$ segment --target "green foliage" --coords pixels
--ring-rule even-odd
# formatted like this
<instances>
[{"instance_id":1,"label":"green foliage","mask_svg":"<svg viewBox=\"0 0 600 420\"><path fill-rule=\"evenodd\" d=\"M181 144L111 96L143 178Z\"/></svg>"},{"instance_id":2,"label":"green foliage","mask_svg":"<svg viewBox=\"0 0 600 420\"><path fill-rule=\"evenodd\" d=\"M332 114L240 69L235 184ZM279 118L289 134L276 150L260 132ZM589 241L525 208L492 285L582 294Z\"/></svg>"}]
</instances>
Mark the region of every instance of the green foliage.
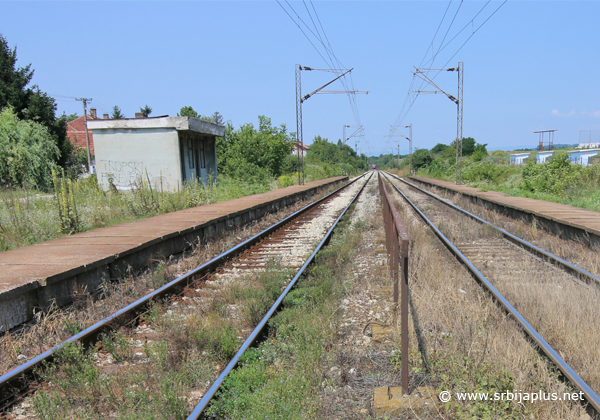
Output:
<instances>
[{"instance_id":1,"label":"green foliage","mask_svg":"<svg viewBox=\"0 0 600 420\"><path fill-rule=\"evenodd\" d=\"M430 150L432 154L442 153L447 149L451 146L449 146L441 143L438 143Z\"/></svg>"},{"instance_id":2,"label":"green foliage","mask_svg":"<svg viewBox=\"0 0 600 420\"><path fill-rule=\"evenodd\" d=\"M148 182L140 183L135 191L123 192L116 194L99 190L95 174L85 178L71 182L71 189L77 209L79 231L83 231L193 207L233 199L252 194L263 193L278 187L275 181L264 184L254 184L224 176L220 177L218 184L214 182L204 184L200 182L186 182L179 191L172 192L151 188ZM0 190L0 251L16 248L59 237L64 235L55 199L37 197L34 190L25 189L16 189ZM64 181L68 190L68 177L60 180L60 185ZM48 179L52 182L51 170Z\"/></svg>"},{"instance_id":3,"label":"green foliage","mask_svg":"<svg viewBox=\"0 0 600 420\"><path fill-rule=\"evenodd\" d=\"M357 156L356 151L340 140L336 144L328 141L329 140L316 135L305 158L306 163L323 167L323 173L330 174L326 176L335 176L339 175L353 173L356 169L360 172L367 170L366 155Z\"/></svg>"},{"instance_id":4,"label":"green foliage","mask_svg":"<svg viewBox=\"0 0 600 420\"><path fill-rule=\"evenodd\" d=\"M550 162L539 164L529 161L522 171L522 179L519 187L525 190L533 192L545 192L559 195L568 190L577 188L583 185L585 178L584 174L585 170L581 165L572 165L569 159L569 155L565 152L555 152Z\"/></svg>"},{"instance_id":5,"label":"green foliage","mask_svg":"<svg viewBox=\"0 0 600 420\"><path fill-rule=\"evenodd\" d=\"M115 105L112 110L110 117L112 119L122 119L126 118L124 114L122 112L120 108L116 105Z\"/></svg>"},{"instance_id":6,"label":"green foliage","mask_svg":"<svg viewBox=\"0 0 600 420\"><path fill-rule=\"evenodd\" d=\"M198 118L199 116L199 114L190 106L186 106L182 107L177 115L178 116L185 116L194 118Z\"/></svg>"},{"instance_id":7,"label":"green foliage","mask_svg":"<svg viewBox=\"0 0 600 420\"><path fill-rule=\"evenodd\" d=\"M68 116L63 110L63 113L60 118L64 119L66 122L70 122L80 117L79 116L77 113L68 114Z\"/></svg>"},{"instance_id":8,"label":"green foliage","mask_svg":"<svg viewBox=\"0 0 600 420\"><path fill-rule=\"evenodd\" d=\"M278 184L280 188L285 188L289 186L294 185L294 179L289 175L283 175L278 178Z\"/></svg>"},{"instance_id":9,"label":"green foliage","mask_svg":"<svg viewBox=\"0 0 600 420\"><path fill-rule=\"evenodd\" d=\"M223 116L217 111L216 111L210 116L200 116L199 118L206 121L219 125L223 125L225 124Z\"/></svg>"},{"instance_id":10,"label":"green foliage","mask_svg":"<svg viewBox=\"0 0 600 420\"><path fill-rule=\"evenodd\" d=\"M413 154L412 161L413 167L417 170L420 168L428 166L433 161L433 157L431 153L426 149L417 149Z\"/></svg>"},{"instance_id":11,"label":"green foliage","mask_svg":"<svg viewBox=\"0 0 600 420\"><path fill-rule=\"evenodd\" d=\"M252 123L243 125L237 130L229 123L226 128L225 137L217 139L217 154L219 170L224 174L235 179L245 180L254 183L264 183L282 174L283 169L286 158L290 154L292 146L291 138L289 138L285 125L278 127L271 126L271 119L264 116L259 116L259 126L257 130Z\"/></svg>"},{"instance_id":12,"label":"green foliage","mask_svg":"<svg viewBox=\"0 0 600 420\"><path fill-rule=\"evenodd\" d=\"M0 185L16 187L28 184L44 189L49 189L51 181L51 174L60 152L49 131L45 126L32 121L19 120L12 108L5 108L0 114L0 163Z\"/></svg>"},{"instance_id":13,"label":"green foliage","mask_svg":"<svg viewBox=\"0 0 600 420\"><path fill-rule=\"evenodd\" d=\"M214 112L211 116L203 116L194 110L192 106L183 106L177 115L180 116L185 116L194 118L198 118L215 124L222 125L226 125L223 117L218 111Z\"/></svg>"},{"instance_id":14,"label":"green foliage","mask_svg":"<svg viewBox=\"0 0 600 420\"><path fill-rule=\"evenodd\" d=\"M16 48L10 49L5 38L0 33L0 92L0 110L10 107L19 119L37 123L47 128L49 136L60 152L53 157L53 162L61 166L65 167L72 149L71 143L66 139L66 120L55 116L56 106L55 100L40 90L37 85L29 86L34 73L30 63L23 68L16 68L17 56ZM50 178L48 176L47 184Z\"/></svg>"},{"instance_id":15,"label":"green foliage","mask_svg":"<svg viewBox=\"0 0 600 420\"><path fill-rule=\"evenodd\" d=\"M152 108L147 105L146 105L142 108L140 108L140 112L142 113L144 117L148 117L152 112Z\"/></svg>"},{"instance_id":16,"label":"green foliage","mask_svg":"<svg viewBox=\"0 0 600 420\"><path fill-rule=\"evenodd\" d=\"M61 234L68 235L81 231L81 226L79 220L73 186L71 179L65 178L63 170L62 176L59 180L56 171L52 168L52 179L54 184L56 205L57 204L59 218L61 223Z\"/></svg>"}]
</instances>

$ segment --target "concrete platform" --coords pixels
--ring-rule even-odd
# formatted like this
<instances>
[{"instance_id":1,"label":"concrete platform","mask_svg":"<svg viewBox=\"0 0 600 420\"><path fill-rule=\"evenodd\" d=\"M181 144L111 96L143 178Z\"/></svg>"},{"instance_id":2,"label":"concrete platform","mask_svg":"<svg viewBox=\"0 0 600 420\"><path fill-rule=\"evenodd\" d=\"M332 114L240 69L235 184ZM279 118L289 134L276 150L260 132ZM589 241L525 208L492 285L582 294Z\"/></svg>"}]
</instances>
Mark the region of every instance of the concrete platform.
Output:
<instances>
[{"instance_id":1,"label":"concrete platform","mask_svg":"<svg viewBox=\"0 0 600 420\"><path fill-rule=\"evenodd\" d=\"M423 177L413 176L409 180L430 187L436 187L460 194L474 203L516 219L524 220L531 223L535 220L537 226L563 238L582 242L591 248L600 249L600 212L585 209L558 203L529 198L509 196L503 193L494 191L482 191L476 188L456 184L452 182Z\"/></svg>"},{"instance_id":2,"label":"concrete platform","mask_svg":"<svg viewBox=\"0 0 600 420\"><path fill-rule=\"evenodd\" d=\"M389 416L398 416L402 414L411 414L419 416L424 415L438 414L434 398L438 395L433 389L422 387L412 390L409 395L403 395L402 387L387 387L385 386L374 389L373 408L374 413L376 417Z\"/></svg>"},{"instance_id":3,"label":"concrete platform","mask_svg":"<svg viewBox=\"0 0 600 420\"><path fill-rule=\"evenodd\" d=\"M291 187L180 211L76 234L37 244L0 253L0 331L24 323L33 317L34 311L47 309L53 301L60 306L70 303L72 299L72 292L75 287L86 287L88 291L94 291L103 281L120 278L130 270L137 270L147 266L150 258L167 258L171 255L182 253L193 245L224 231L231 230L314 195L323 189L332 186L340 186L347 181L348 177L336 177Z\"/></svg>"}]
</instances>

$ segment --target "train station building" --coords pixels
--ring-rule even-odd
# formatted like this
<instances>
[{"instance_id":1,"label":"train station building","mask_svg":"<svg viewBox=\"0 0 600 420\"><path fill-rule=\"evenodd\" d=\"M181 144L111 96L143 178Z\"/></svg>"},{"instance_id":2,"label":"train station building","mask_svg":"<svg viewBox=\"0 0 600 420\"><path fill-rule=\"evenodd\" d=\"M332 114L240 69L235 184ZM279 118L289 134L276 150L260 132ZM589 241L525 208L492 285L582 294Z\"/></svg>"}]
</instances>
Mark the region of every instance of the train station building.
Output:
<instances>
[{"instance_id":1,"label":"train station building","mask_svg":"<svg viewBox=\"0 0 600 420\"><path fill-rule=\"evenodd\" d=\"M173 191L182 186L185 181L200 180L205 183L217 179L216 137L224 136L225 127L192 117L173 117L163 116L131 119L88 120L88 128L93 131L95 149L96 171L99 185L105 190L109 190L111 182L117 189L126 190L134 188L142 182L149 183L154 188Z\"/></svg>"}]
</instances>

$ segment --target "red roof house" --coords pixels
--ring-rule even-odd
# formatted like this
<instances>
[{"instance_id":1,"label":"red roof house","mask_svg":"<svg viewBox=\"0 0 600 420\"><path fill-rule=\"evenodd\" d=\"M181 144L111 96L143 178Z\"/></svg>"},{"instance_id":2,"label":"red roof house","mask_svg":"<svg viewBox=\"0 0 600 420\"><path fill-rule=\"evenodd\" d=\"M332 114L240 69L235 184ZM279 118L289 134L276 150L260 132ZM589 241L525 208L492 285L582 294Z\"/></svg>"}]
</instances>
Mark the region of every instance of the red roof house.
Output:
<instances>
[{"instance_id":1,"label":"red roof house","mask_svg":"<svg viewBox=\"0 0 600 420\"><path fill-rule=\"evenodd\" d=\"M79 147L86 149L86 141L85 124L84 117L82 116L74 120L67 123L67 136L68 138L74 146ZM90 154L94 156L94 146L93 139L92 130L88 130L89 134L90 150ZM88 120L98 120L96 109L90 108L90 113L87 117ZM105 119L109 116L105 115Z\"/></svg>"}]
</instances>

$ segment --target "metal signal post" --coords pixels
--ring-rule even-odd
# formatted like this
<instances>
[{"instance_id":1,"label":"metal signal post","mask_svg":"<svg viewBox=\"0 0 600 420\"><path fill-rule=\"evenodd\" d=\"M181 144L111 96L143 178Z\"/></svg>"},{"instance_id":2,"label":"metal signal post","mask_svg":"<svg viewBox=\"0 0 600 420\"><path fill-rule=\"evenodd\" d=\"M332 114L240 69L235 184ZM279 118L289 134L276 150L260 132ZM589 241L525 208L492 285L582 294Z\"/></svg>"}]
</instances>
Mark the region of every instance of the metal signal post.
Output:
<instances>
[{"instance_id":1,"label":"metal signal post","mask_svg":"<svg viewBox=\"0 0 600 420\"><path fill-rule=\"evenodd\" d=\"M299 184L303 184L305 176L304 167L304 148L302 128L303 124L302 119L302 103L314 95L321 93L368 93L368 91L325 91L321 92L324 88L347 74L354 69L350 69L345 71L337 77L319 88L304 96L302 96L301 87L301 71L335 71L339 72L344 70L342 69L315 69L297 64L295 66L296 96L296 110L297 136L298 166L302 168L302 176L300 176L300 169L298 174ZM300 154L302 154L302 163L300 163Z\"/></svg>"},{"instance_id":2,"label":"metal signal post","mask_svg":"<svg viewBox=\"0 0 600 420\"><path fill-rule=\"evenodd\" d=\"M444 94L457 105L457 127L456 150L456 177L455 184L462 184L462 152L463 130L463 88L464 66L464 62L459 62L457 68L439 69L420 69L415 67L416 71L414 74L437 89L436 91L416 91L416 93L436 93L440 92ZM447 93L434 83L428 76L423 73L423 70L432 71L458 71L458 89L457 98Z\"/></svg>"}]
</instances>

